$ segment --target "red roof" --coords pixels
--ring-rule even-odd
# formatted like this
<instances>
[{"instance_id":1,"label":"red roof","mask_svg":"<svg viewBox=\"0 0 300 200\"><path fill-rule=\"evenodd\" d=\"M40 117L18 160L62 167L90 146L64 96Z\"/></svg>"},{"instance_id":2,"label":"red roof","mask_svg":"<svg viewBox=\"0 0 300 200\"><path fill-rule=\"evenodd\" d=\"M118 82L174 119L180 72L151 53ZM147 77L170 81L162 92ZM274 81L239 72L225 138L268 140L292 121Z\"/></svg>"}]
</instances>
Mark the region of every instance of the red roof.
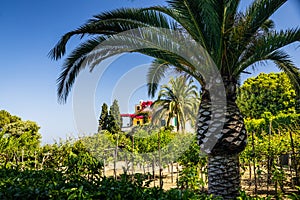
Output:
<instances>
[{"instance_id":1,"label":"red roof","mask_svg":"<svg viewBox=\"0 0 300 200\"><path fill-rule=\"evenodd\" d=\"M121 114L121 117L127 117L139 119L143 119L144 117L143 115L135 114ZM141 104L140 104L142 108L140 111L140 112L144 112L142 111L146 108L148 108L154 103L151 101L144 101L146 102L141 102Z\"/></svg>"},{"instance_id":2,"label":"red roof","mask_svg":"<svg viewBox=\"0 0 300 200\"><path fill-rule=\"evenodd\" d=\"M141 103L142 109L144 109L144 108L149 106L149 107L154 103L151 101L146 101Z\"/></svg>"}]
</instances>

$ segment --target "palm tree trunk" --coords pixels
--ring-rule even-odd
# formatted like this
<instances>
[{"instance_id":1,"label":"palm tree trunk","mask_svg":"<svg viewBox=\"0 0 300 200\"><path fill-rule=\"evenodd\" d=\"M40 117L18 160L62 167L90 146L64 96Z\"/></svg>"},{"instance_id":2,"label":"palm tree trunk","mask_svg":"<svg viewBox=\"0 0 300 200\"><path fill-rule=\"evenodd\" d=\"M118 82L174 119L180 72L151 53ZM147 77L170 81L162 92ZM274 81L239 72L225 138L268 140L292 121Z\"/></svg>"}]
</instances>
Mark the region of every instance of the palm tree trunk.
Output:
<instances>
[{"instance_id":1,"label":"palm tree trunk","mask_svg":"<svg viewBox=\"0 0 300 200\"><path fill-rule=\"evenodd\" d=\"M246 145L247 136L243 118L236 104L234 95L228 95L226 90L227 98L222 102L226 101L226 108L216 105L211 104L210 96L208 91L204 90L202 94L201 102L198 114L197 133L198 143L202 151L208 155L208 192L216 196L220 196L224 199L234 199L238 196L240 188L239 156L239 153L243 151Z\"/></svg>"},{"instance_id":2,"label":"palm tree trunk","mask_svg":"<svg viewBox=\"0 0 300 200\"><path fill-rule=\"evenodd\" d=\"M209 194L212 194L216 196L220 196L224 199L235 199L239 194L240 184L240 180L239 161L238 154L233 154L235 155L214 155L216 156L209 155L208 158L208 190Z\"/></svg>"}]
</instances>

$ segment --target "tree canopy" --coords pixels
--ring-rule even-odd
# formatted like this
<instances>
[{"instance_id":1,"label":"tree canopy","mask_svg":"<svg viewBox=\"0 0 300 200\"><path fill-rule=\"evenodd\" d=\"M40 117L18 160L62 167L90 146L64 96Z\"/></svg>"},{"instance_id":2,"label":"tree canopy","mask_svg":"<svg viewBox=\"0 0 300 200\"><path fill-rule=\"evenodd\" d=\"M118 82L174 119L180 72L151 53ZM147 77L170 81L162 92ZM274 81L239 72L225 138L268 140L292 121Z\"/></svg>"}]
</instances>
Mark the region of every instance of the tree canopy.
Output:
<instances>
[{"instance_id":1,"label":"tree canopy","mask_svg":"<svg viewBox=\"0 0 300 200\"><path fill-rule=\"evenodd\" d=\"M280 113L296 113L296 111L299 111L298 103L296 93L293 87L286 74L282 73L272 73L268 74L262 73L255 77L247 79L239 89L239 91L237 99L237 103L243 115L249 118L253 118L257 119L262 118L265 112L270 112L274 117Z\"/></svg>"},{"instance_id":2,"label":"tree canopy","mask_svg":"<svg viewBox=\"0 0 300 200\"><path fill-rule=\"evenodd\" d=\"M101 113L99 119L98 132L104 130L106 130L110 132L111 133L116 133L120 131L121 129L121 118L120 114L119 107L117 100L114 100L114 101L108 112L108 107L106 103L103 103Z\"/></svg>"},{"instance_id":3,"label":"tree canopy","mask_svg":"<svg viewBox=\"0 0 300 200\"><path fill-rule=\"evenodd\" d=\"M120 112L119 103L118 105L118 100L115 99L113 102L113 103L110 108L110 113L116 121L116 122L120 129L122 126L122 122Z\"/></svg>"},{"instance_id":4,"label":"tree canopy","mask_svg":"<svg viewBox=\"0 0 300 200\"><path fill-rule=\"evenodd\" d=\"M0 112L0 143L1 145L0 150L3 152L11 153L17 151L21 149L28 149L28 150L37 148L40 144L41 135L39 132L40 127L34 122L32 121L22 121L20 117L14 116L9 113L9 112L2 110Z\"/></svg>"},{"instance_id":5,"label":"tree canopy","mask_svg":"<svg viewBox=\"0 0 300 200\"><path fill-rule=\"evenodd\" d=\"M10 113L4 110L0 110L0 131L5 125L21 120L21 118L16 116L11 115Z\"/></svg>"},{"instance_id":6,"label":"tree canopy","mask_svg":"<svg viewBox=\"0 0 300 200\"><path fill-rule=\"evenodd\" d=\"M207 86L207 81L203 76L203 70L210 69L213 61L224 80L235 84L241 73L245 72L251 66L260 67L262 62L270 61L286 73L294 85L296 90L300 92L300 84L299 71L287 53L281 48L293 43L300 41L300 28L294 28L283 30L274 30L274 23L270 18L286 1L271 0L253 1L242 14L239 10L240 0L220 1L184 0L170 0L166 6L157 6L139 9L133 8L125 8L101 13L96 15L78 28L66 33L51 51L50 56L54 59L60 59L65 55L67 42L74 36L78 35L86 39L70 53L63 65L61 73L58 79L58 92L59 100L65 101L78 74L81 70L87 67L93 70L97 64L109 57L126 52L135 52L144 54L155 58L156 63L153 71L159 72L149 78L149 83L157 84L162 77L165 70L172 66L191 75L200 82L203 86ZM195 58L197 62L188 61L184 55L178 55L178 49L184 49L184 52L197 54L201 57L207 57L207 52L211 60L207 62L202 62L192 55L188 58ZM204 48L205 52L197 51L197 44ZM148 94L152 94L157 87L151 87Z\"/></svg>"},{"instance_id":7,"label":"tree canopy","mask_svg":"<svg viewBox=\"0 0 300 200\"><path fill-rule=\"evenodd\" d=\"M166 124L168 127L170 124L170 120L175 117L176 121L176 127L178 132L180 129L185 132L185 126L188 121L193 125L194 125L200 101L198 89L194 83L193 79L182 76L178 76L180 77L171 78L168 84L162 85L158 95L158 99L153 103L153 106L156 110L153 115L153 119L154 123L158 119L166 119L167 123Z\"/></svg>"},{"instance_id":8,"label":"tree canopy","mask_svg":"<svg viewBox=\"0 0 300 200\"><path fill-rule=\"evenodd\" d=\"M102 107L101 113L99 119L98 132L102 130L106 130L107 128L108 111L108 107L106 103L104 103L103 102Z\"/></svg>"}]
</instances>

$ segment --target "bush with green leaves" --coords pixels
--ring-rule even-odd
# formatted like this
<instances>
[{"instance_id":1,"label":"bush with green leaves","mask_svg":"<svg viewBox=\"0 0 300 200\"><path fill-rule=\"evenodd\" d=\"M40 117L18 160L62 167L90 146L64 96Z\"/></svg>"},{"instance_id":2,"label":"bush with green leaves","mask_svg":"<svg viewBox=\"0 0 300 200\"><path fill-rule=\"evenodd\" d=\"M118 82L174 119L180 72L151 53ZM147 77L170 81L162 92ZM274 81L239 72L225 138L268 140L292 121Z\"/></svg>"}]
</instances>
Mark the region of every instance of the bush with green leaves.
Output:
<instances>
[{"instance_id":1,"label":"bush with green leaves","mask_svg":"<svg viewBox=\"0 0 300 200\"><path fill-rule=\"evenodd\" d=\"M0 143L0 154L1 158L0 167L0 199L213 199L213 197L206 194L203 189L208 181L200 175L207 173L207 158L200 156L200 150L194 134L173 133L170 129L161 129L148 126L137 127L130 133L120 133L114 134L104 131L74 140L69 139L41 146L39 140L38 126L33 122L24 122L19 118L6 112L0 111L1 132ZM299 115L295 113L291 114L281 114L274 116L265 112L262 119L246 119L246 126L250 134L248 146L241 156L242 164L254 161L262 167L266 168L268 158L273 157L270 167L271 181L280 185L286 181L287 173L280 168L278 161L282 154L291 154L292 145L295 152L300 152ZM178 182L178 188L165 191L158 187L149 187L148 174L143 174L128 175L124 174L116 177L102 177L103 159L113 161L113 154L112 150L118 149L118 159L123 159L126 154L123 152L132 152L137 157L149 152L157 161L159 157L161 166L176 161L183 167ZM263 198L252 198L242 191L239 199L265 199ZM299 199L299 195L292 193L287 198L294 199ZM300 159L298 153L292 160L295 165ZM159 156L157 149L161 147ZM254 150L250 143L254 143ZM298 164L291 167L300 167ZM290 141L293 136L293 142Z\"/></svg>"},{"instance_id":2,"label":"bush with green leaves","mask_svg":"<svg viewBox=\"0 0 300 200\"><path fill-rule=\"evenodd\" d=\"M91 199L93 192L98 191L99 184L94 181L92 182L81 176L73 175L67 175L62 172L54 170L24 170L24 171L12 169L0 169L0 198L3 199L70 199Z\"/></svg>"},{"instance_id":3,"label":"bush with green leaves","mask_svg":"<svg viewBox=\"0 0 300 200\"><path fill-rule=\"evenodd\" d=\"M207 174L207 157L201 154L199 146L198 146L196 138L194 138L193 142L192 142L187 151L186 151L182 154L178 160L179 164L183 167L182 171L180 172L180 176L177 184L179 188L185 188L190 189L196 191L203 187L207 184L207 180L205 180L203 174Z\"/></svg>"},{"instance_id":4,"label":"bush with green leaves","mask_svg":"<svg viewBox=\"0 0 300 200\"><path fill-rule=\"evenodd\" d=\"M148 187L150 182L146 180L147 175L137 174L130 176L124 174L117 180L111 177L103 177L101 180L99 179L88 180L83 177L75 175L67 175L61 172L53 170L38 170L40 171L30 170L21 171L10 169L0 169L0 198L3 199L56 199L103 199L107 200L126 199L138 200L159 199L185 200L186 199L213 199L210 195L196 193L189 190L183 190L173 189L165 191L157 187Z\"/></svg>"}]
</instances>

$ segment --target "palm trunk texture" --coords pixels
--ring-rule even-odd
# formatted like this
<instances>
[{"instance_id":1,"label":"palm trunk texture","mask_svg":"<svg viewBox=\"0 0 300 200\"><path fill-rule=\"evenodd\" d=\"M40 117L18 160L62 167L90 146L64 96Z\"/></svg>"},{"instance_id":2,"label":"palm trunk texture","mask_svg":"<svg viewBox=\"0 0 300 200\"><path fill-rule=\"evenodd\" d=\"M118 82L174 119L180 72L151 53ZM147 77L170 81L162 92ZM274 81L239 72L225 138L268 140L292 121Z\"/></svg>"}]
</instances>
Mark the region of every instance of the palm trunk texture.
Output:
<instances>
[{"instance_id":1,"label":"palm trunk texture","mask_svg":"<svg viewBox=\"0 0 300 200\"><path fill-rule=\"evenodd\" d=\"M218 106L212 106L211 104L209 92L207 90L203 90L200 107L198 114L197 132L198 142L202 151L208 154L208 192L213 195L222 197L224 199L234 199L239 195L240 185L239 158L239 153L245 149L247 136L243 118L235 102L235 88L233 88L232 92L228 92L228 88L225 84L226 92L226 105L226 109L218 109ZM216 117L218 112L225 112L223 116L223 120ZM209 143L210 139L214 138L215 142ZM212 113L214 113L214 118L212 118ZM222 126L217 128L212 126Z\"/></svg>"},{"instance_id":2,"label":"palm trunk texture","mask_svg":"<svg viewBox=\"0 0 300 200\"><path fill-rule=\"evenodd\" d=\"M208 190L209 194L214 194L214 195L223 197L223 199L234 199L239 195L240 183L239 160L239 158L237 154L232 154L234 155L209 155L208 158L208 182L209 186Z\"/></svg>"}]
</instances>

